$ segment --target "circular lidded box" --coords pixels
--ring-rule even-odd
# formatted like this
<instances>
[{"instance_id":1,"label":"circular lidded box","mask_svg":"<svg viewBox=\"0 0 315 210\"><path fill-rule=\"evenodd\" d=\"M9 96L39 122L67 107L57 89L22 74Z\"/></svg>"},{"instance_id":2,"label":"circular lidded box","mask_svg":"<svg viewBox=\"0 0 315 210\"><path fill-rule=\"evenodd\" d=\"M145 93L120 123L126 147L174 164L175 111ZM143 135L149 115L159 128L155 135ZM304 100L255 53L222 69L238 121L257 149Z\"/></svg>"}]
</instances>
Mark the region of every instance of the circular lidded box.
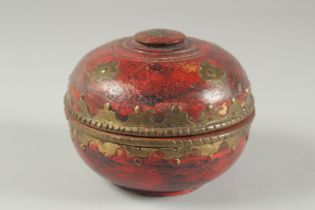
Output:
<instances>
[{"instance_id":1,"label":"circular lidded box","mask_svg":"<svg viewBox=\"0 0 315 210\"><path fill-rule=\"evenodd\" d=\"M177 31L162 29L155 29L141 32L132 37L122 38L105 44L87 54L79 63L72 73L65 98L65 111L70 125L73 142L80 155L91 168L115 184L145 195L162 196L176 195L190 192L219 175L233 164L242 151L247 141L250 125L254 116L254 101L247 76L239 63L232 55L215 44L189 37Z\"/></svg>"}]
</instances>

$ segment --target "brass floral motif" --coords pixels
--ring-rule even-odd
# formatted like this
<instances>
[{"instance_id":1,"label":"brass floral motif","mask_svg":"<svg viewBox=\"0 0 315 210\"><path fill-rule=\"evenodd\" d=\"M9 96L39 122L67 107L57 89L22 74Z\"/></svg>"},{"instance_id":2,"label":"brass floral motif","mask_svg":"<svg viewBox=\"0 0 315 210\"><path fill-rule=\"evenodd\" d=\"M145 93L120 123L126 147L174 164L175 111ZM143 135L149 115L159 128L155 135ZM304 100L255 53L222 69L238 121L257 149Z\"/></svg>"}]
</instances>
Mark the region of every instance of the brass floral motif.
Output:
<instances>
[{"instance_id":1,"label":"brass floral motif","mask_svg":"<svg viewBox=\"0 0 315 210\"><path fill-rule=\"evenodd\" d=\"M199 74L202 79L207 81L211 80L221 80L225 75L224 71L221 69L213 66L208 63L204 63L206 62L202 63L201 62L200 67Z\"/></svg>"},{"instance_id":2,"label":"brass floral motif","mask_svg":"<svg viewBox=\"0 0 315 210\"><path fill-rule=\"evenodd\" d=\"M99 83L100 82L110 79L114 78L118 73L118 68L117 68L115 63L113 62L109 62L107 63L99 64L95 69L92 74L91 77L92 81Z\"/></svg>"},{"instance_id":3,"label":"brass floral motif","mask_svg":"<svg viewBox=\"0 0 315 210\"><path fill-rule=\"evenodd\" d=\"M66 113L73 118L90 127L91 127L106 131L111 131L117 133L146 136L183 136L199 134L210 132L234 125L249 117L254 111L254 100L248 89L244 90L247 95L244 100L239 101L235 98L232 98L229 104L226 103L216 106L209 104L201 114L198 121L192 121L189 117L187 113L181 111L178 106L171 106L168 110L164 110L164 118L157 122L154 117L155 112L149 111L142 111L140 106L136 106L133 113L123 120L117 118L117 113L111 109L110 104L106 103L103 108L99 110L97 114L93 117L88 113L88 109L83 98L78 102L81 112L76 112L71 109L71 97L67 93L65 100Z\"/></svg>"}]
</instances>

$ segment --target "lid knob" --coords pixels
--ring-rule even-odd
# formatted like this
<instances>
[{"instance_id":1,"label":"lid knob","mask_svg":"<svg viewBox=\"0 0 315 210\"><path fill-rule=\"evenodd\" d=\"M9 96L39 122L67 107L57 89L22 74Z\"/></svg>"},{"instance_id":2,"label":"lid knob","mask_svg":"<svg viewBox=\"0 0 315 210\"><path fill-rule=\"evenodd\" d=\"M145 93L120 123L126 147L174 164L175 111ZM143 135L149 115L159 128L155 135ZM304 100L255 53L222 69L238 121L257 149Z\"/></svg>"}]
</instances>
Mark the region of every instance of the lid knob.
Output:
<instances>
[{"instance_id":1,"label":"lid knob","mask_svg":"<svg viewBox=\"0 0 315 210\"><path fill-rule=\"evenodd\" d=\"M155 46L168 46L180 43L184 41L185 37L186 36L182 33L177 31L165 29L152 29L150 30L142 31L136 34L135 33L134 39L138 42L145 45L154 47Z\"/></svg>"}]
</instances>

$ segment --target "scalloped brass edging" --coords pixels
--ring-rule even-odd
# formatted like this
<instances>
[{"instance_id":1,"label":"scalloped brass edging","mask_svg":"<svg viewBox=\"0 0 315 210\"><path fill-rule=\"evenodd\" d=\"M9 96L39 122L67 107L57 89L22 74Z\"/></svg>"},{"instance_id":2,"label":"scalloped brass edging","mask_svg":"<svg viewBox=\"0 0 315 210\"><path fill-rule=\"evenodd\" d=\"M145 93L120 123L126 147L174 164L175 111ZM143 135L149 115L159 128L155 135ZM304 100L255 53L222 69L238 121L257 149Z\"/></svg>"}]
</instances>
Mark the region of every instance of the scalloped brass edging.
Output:
<instances>
[{"instance_id":1,"label":"scalloped brass edging","mask_svg":"<svg viewBox=\"0 0 315 210\"><path fill-rule=\"evenodd\" d=\"M123 150L127 152L129 157L151 157L152 154L156 152L163 154L163 158L167 160L175 158L178 165L181 158L191 155L196 156L207 156L211 157L214 153L218 152L220 148L224 147L233 150L237 147L242 138L246 138L249 132L250 122L248 122L242 126L226 133L214 135L209 135L205 137L185 137L185 141L183 138L173 138L173 140L136 137L113 134L101 131L98 131L81 125L76 122L70 121L71 133L73 141L78 141L82 150L85 151L90 146L97 149L102 154L107 157L123 153Z\"/></svg>"},{"instance_id":2,"label":"scalloped brass edging","mask_svg":"<svg viewBox=\"0 0 315 210\"><path fill-rule=\"evenodd\" d=\"M73 120L69 120L72 135L74 138L78 134L98 139L105 142L109 142L122 145L145 147L155 147L159 148L164 147L176 147L195 146L212 143L225 140L230 137L248 130L251 122L252 118L243 125L239 127L223 133L211 133L203 135L194 136L176 137L172 137L171 140L167 138L162 137L158 138L130 136L111 133L98 130L89 127L81 124L78 122Z\"/></svg>"},{"instance_id":3,"label":"scalloped brass edging","mask_svg":"<svg viewBox=\"0 0 315 210\"><path fill-rule=\"evenodd\" d=\"M181 112L177 106L171 107L165 114L165 118L162 123L157 123L152 120L152 113L148 111L141 111L141 107L135 107L135 113L129 115L127 121L122 121L117 118L115 111L111 110L110 104L106 103L103 109L99 110L96 116L92 117L88 111L88 108L82 98L78 105L79 105L81 112L77 112L71 109L71 98L68 92L65 97L65 108L66 114L70 116L85 125L94 128L105 131L123 134L142 136L162 137L173 136L183 136L201 134L211 132L232 126L239 123L244 120L254 112L254 100L248 89L246 89L247 96L244 101L239 102L233 98L230 106L223 104L220 110L216 110L210 104L208 107L201 115L198 122L193 122L189 120L187 113ZM211 113L211 117L209 119L209 113Z\"/></svg>"}]
</instances>

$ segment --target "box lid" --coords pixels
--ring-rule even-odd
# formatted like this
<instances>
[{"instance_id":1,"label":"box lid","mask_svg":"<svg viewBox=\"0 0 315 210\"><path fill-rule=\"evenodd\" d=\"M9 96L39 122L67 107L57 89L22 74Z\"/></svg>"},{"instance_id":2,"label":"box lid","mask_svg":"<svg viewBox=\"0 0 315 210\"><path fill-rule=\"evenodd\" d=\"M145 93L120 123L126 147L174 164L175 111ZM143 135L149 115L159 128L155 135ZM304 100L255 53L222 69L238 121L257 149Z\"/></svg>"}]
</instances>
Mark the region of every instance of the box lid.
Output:
<instances>
[{"instance_id":1,"label":"box lid","mask_svg":"<svg viewBox=\"0 0 315 210\"><path fill-rule=\"evenodd\" d=\"M140 32L134 36L123 38L107 43L87 54L78 64L70 77L68 89L65 99L65 109L68 116L87 126L100 130L115 133L138 136L162 137L195 135L220 130L242 122L254 114L254 101L251 93L248 79L243 69L237 60L229 53L215 44L190 37L186 37L183 33L165 29L154 29Z\"/></svg>"}]
</instances>

